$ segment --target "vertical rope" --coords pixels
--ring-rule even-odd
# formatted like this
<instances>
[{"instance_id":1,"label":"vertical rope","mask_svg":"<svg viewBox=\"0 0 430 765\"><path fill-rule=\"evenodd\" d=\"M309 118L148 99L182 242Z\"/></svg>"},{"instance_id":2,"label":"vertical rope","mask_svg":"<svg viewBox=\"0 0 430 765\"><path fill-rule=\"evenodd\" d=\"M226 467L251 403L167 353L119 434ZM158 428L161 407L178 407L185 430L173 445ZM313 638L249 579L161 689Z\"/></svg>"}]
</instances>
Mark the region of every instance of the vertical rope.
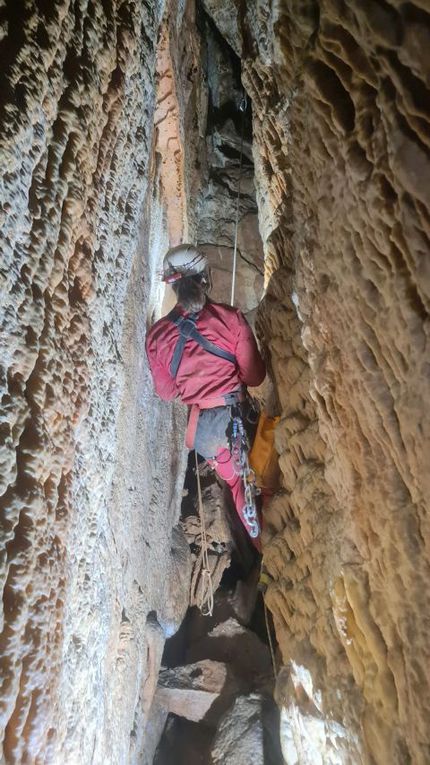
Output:
<instances>
[{"instance_id":1,"label":"vertical rope","mask_svg":"<svg viewBox=\"0 0 430 765\"><path fill-rule=\"evenodd\" d=\"M202 594L199 596L197 604L203 616L213 616L214 599L213 583L209 563L208 547L205 522L199 468L197 454L195 450L195 459L197 486L199 515L200 519L201 541L202 565Z\"/></svg>"},{"instance_id":2,"label":"vertical rope","mask_svg":"<svg viewBox=\"0 0 430 765\"><path fill-rule=\"evenodd\" d=\"M265 620L266 628L270 650L273 669L275 682L277 678L277 671L276 662L273 644L270 627L268 614L268 610L265 601L264 594L262 594L263 599Z\"/></svg>"},{"instance_id":3,"label":"vertical rope","mask_svg":"<svg viewBox=\"0 0 430 765\"><path fill-rule=\"evenodd\" d=\"M246 95L244 95L240 104L239 108L242 113L241 138L240 151L239 177L238 180L238 188L236 204L235 229L232 274L231 303L232 307L234 305L235 287L236 278L237 256L238 229L239 217L239 209L241 193L241 182L243 158L244 129L245 127L245 116L247 105Z\"/></svg>"}]
</instances>

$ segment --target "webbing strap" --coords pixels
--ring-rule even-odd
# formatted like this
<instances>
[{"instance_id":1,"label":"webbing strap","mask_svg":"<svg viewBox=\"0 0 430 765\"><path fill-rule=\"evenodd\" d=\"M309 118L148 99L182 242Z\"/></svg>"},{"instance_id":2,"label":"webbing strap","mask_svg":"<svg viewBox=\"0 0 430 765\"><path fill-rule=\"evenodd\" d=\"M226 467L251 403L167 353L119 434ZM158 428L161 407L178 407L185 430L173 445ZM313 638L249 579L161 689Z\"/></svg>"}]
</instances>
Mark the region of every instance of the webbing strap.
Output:
<instances>
[{"instance_id":1,"label":"webbing strap","mask_svg":"<svg viewBox=\"0 0 430 765\"><path fill-rule=\"evenodd\" d=\"M190 339L195 341L206 351L214 355L230 362L236 365L236 357L232 354L213 343L203 336L196 328L196 321L199 314L191 314L187 317L182 316L174 309L168 314L167 318L175 324L179 328L180 335L174 350L170 366L170 374L175 379L181 362L186 342Z\"/></svg>"}]
</instances>

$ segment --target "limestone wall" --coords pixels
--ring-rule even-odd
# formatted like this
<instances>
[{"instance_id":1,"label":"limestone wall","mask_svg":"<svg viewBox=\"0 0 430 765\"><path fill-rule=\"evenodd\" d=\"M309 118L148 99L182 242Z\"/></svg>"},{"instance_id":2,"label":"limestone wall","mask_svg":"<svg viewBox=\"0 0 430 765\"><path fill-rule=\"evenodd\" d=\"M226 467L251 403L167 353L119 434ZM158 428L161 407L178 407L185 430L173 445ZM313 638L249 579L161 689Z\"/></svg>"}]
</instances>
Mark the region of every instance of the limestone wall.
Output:
<instances>
[{"instance_id":1,"label":"limestone wall","mask_svg":"<svg viewBox=\"0 0 430 765\"><path fill-rule=\"evenodd\" d=\"M212 70L200 38L205 26L193 3L77 0L6 4L2 10L0 175L1 229L1 496L3 609L0 637L2 672L0 725L4 762L139 762L145 748L146 723L165 637L177 628L187 603L188 552L176 524L183 468L183 410L155 400L143 352L146 328L161 311L160 260L167 243L200 235L230 250L238 135L229 118L237 81L227 87L226 50L211 37ZM204 0L205 9L242 64L242 78L253 104L253 145L260 230L264 244L267 292L258 321L283 412L277 435L284 488L267 513L265 559L273 580L268 592L284 663L276 692L282 711L283 746L288 763L426 763L430 760L428 667L429 493L428 333L430 204L429 69L430 18L426 2L335 0L274 3ZM209 172L209 156L229 200L227 233L219 226L222 196ZM244 294L250 306L258 290L245 273ZM215 106L217 119L208 123L208 73ZM243 225L243 249L251 249L257 238ZM248 211L254 216L252 183L246 184Z\"/></svg>"},{"instance_id":2,"label":"limestone wall","mask_svg":"<svg viewBox=\"0 0 430 765\"><path fill-rule=\"evenodd\" d=\"M4 762L95 763L138 761L146 715L153 692L164 638L178 626L187 601L187 585L169 594L170 580L179 581L176 561L185 553L177 536L171 546L171 530L178 517L182 474L183 411L155 401L144 357L143 343L150 314L158 303L153 294L160 253L168 243L162 200L149 184L153 171L153 119L155 104L156 43L163 3L123 2L60 2L7 4L2 11L1 193L1 520L3 539L1 571L4 608L1 621L0 652L2 657L1 734Z\"/></svg>"},{"instance_id":3,"label":"limestone wall","mask_svg":"<svg viewBox=\"0 0 430 765\"><path fill-rule=\"evenodd\" d=\"M205 4L223 33L243 58L243 78L254 104L254 143L260 223L266 254L268 292L260 314L260 329L267 343L283 412L277 435L284 490L273 504L267 521L265 560L274 579L266 598L274 615L286 669L279 692L285 706L284 737L291 762L330 762L425 763L430 760L428 667L429 489L427 463L429 436L428 382L430 185L430 112L428 54L430 23L427 3L324 1L231 4L207 0ZM335 734L327 723L330 718L339 725Z\"/></svg>"},{"instance_id":4,"label":"limestone wall","mask_svg":"<svg viewBox=\"0 0 430 765\"><path fill-rule=\"evenodd\" d=\"M244 100L245 93L241 81L241 66L240 59L219 32L210 17L200 9L198 30L201 36L202 94L207 105L204 115L204 141L200 149L199 190L196 212L197 238L211 265L213 286L212 293L213 299L229 303L231 298L235 235L237 218L237 241L234 292L235 305L243 310L250 320L261 298L263 285L264 258L261 238L259 233L252 149L252 111L249 99Z\"/></svg>"}]
</instances>

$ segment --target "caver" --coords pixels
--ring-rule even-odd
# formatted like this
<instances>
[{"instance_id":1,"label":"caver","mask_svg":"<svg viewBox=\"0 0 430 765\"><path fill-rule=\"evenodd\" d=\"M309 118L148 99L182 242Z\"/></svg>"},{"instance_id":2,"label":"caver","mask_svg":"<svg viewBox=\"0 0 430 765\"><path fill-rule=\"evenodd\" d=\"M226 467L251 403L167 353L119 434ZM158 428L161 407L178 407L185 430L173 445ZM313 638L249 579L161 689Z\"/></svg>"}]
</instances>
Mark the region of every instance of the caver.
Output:
<instances>
[{"instance_id":1,"label":"caver","mask_svg":"<svg viewBox=\"0 0 430 765\"><path fill-rule=\"evenodd\" d=\"M173 310L153 326L147 337L146 348L156 393L166 401L178 397L190 407L186 440L187 448L193 448L213 466L218 474L230 487L237 511L255 547L260 550L260 528L248 461L249 442L247 424L251 418L246 386L260 385L265 378L265 366L252 331L243 314L236 308L211 301L207 296L211 286L210 272L206 258L194 245L183 244L168 251L163 264L163 280L172 285L178 301Z\"/></svg>"}]
</instances>

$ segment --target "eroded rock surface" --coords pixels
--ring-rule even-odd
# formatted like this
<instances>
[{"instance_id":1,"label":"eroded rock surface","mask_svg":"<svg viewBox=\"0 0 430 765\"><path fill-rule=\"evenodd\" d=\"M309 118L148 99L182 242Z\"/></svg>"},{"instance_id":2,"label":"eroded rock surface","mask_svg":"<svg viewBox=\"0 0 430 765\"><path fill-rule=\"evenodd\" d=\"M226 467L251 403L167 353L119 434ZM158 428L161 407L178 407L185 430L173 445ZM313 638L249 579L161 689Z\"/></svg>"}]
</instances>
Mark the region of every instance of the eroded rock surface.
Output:
<instances>
[{"instance_id":1,"label":"eroded rock surface","mask_svg":"<svg viewBox=\"0 0 430 765\"><path fill-rule=\"evenodd\" d=\"M194 3L116 1L7 4L2 12L2 133L1 140L2 308L1 519L6 547L2 560L4 611L0 637L3 665L1 733L7 762L39 757L55 762L139 760L165 638L177 630L189 601L190 554L181 532L171 530L178 520L185 455L183 447L184 408L156 400L143 352L146 328L162 313L161 259L168 246L184 238L197 239L199 222L206 241L231 247L237 175L237 127L224 115L211 123L217 148L207 162L208 107L227 111L239 85L240 71L233 72L221 45L211 42L216 60L224 62L225 84L218 82L216 66L212 62L210 80ZM258 301L262 252L258 237L248 135L248 168L244 173L241 215L251 217L258 268L243 266L237 282L247 306ZM215 155L225 144L235 156L221 159L217 192L213 192ZM225 210L228 230L219 242L219 210ZM201 198L208 215L195 212Z\"/></svg>"},{"instance_id":2,"label":"eroded rock surface","mask_svg":"<svg viewBox=\"0 0 430 765\"><path fill-rule=\"evenodd\" d=\"M5 762L125 762L138 756L149 695L154 691L166 631L160 625L179 618L187 604L188 585L175 618L167 608L171 532L179 513L183 465L182 446L183 411L156 401L144 361L143 348L155 263L153 240L161 247L168 246L160 200L147 194L151 165L155 95L156 44L162 4L126 2L6 4L2 10L1 265L1 496L3 609L0 640L2 658L1 735Z\"/></svg>"},{"instance_id":3,"label":"eroded rock surface","mask_svg":"<svg viewBox=\"0 0 430 765\"><path fill-rule=\"evenodd\" d=\"M267 595L285 662L293 660L311 672L315 688L323 694L323 709L350 732L354 763L369 756L377 763L425 763L430 759L427 620L429 615L429 524L427 459L430 431L428 401L430 180L430 107L427 50L430 38L430 17L424 3L305 2L280 4L207 2L205 6L222 33L242 57L244 81L253 102L254 146L260 225L265 249L268 290L260 315L260 329L267 345L283 413L277 436L285 492L274 500L267 517L265 559L274 580ZM362 754L356 754L356 734Z\"/></svg>"},{"instance_id":4,"label":"eroded rock surface","mask_svg":"<svg viewBox=\"0 0 430 765\"><path fill-rule=\"evenodd\" d=\"M425 765L430 759L428 495L429 391L428 347L430 203L429 70L430 16L426 2L336 0L274 3L204 0L211 22L193 2L41 2L4 4L2 11L1 193L1 497L3 609L0 638L2 659L1 732L5 762L124 762L144 759L146 725L154 728L152 751L166 713L152 704L165 637L175 631L186 608L190 559L176 532L184 461L182 446L184 410L155 399L142 350L147 327L161 312L160 260L166 247L184 237L202 241L217 272L216 297L228 301L240 146L239 71L252 102L253 146L259 225L264 248L266 295L258 320L283 415L276 435L284 486L266 514L265 561L273 580L267 594L286 668L278 686L285 746L298 761L366 762ZM250 131L245 128L238 303L253 309L261 288L261 245L257 234ZM227 636L210 636L221 647Z\"/></svg>"}]
</instances>

